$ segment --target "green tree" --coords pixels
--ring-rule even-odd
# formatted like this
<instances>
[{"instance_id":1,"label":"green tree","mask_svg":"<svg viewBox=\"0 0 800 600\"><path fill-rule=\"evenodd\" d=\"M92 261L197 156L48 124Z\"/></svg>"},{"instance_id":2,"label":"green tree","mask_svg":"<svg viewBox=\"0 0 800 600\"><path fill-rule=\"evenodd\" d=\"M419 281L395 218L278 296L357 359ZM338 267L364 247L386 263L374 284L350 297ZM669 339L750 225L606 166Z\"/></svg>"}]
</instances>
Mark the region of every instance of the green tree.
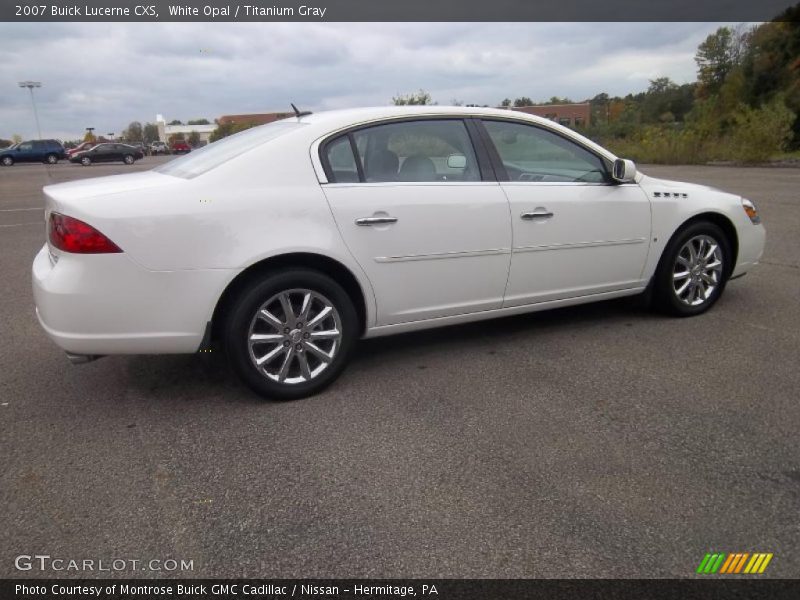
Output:
<instances>
[{"instance_id":1,"label":"green tree","mask_svg":"<svg viewBox=\"0 0 800 600\"><path fill-rule=\"evenodd\" d=\"M530 106L534 104L531 98L523 96L515 99L513 103L513 107L519 107Z\"/></svg>"},{"instance_id":2,"label":"green tree","mask_svg":"<svg viewBox=\"0 0 800 600\"><path fill-rule=\"evenodd\" d=\"M500 106L505 107L510 107L512 103L512 100L508 98L504 98L506 99L503 99L500 105Z\"/></svg>"},{"instance_id":3,"label":"green tree","mask_svg":"<svg viewBox=\"0 0 800 600\"><path fill-rule=\"evenodd\" d=\"M207 125L211 124L207 119L203 118L202 119L198 119L192 120L187 121L187 125Z\"/></svg>"},{"instance_id":4,"label":"green tree","mask_svg":"<svg viewBox=\"0 0 800 600\"><path fill-rule=\"evenodd\" d=\"M718 93L728 74L741 60L747 42L745 33L726 26L717 29L715 33L711 34L699 45L695 58L698 68L699 92L704 96L712 95Z\"/></svg>"},{"instance_id":5,"label":"green tree","mask_svg":"<svg viewBox=\"0 0 800 600\"><path fill-rule=\"evenodd\" d=\"M747 162L758 162L767 160L784 150L792 135L792 126L796 116L793 111L786 107L783 97L779 95L758 109L753 109L743 103L733 115L734 126L731 131L729 147L732 153L732 158Z\"/></svg>"},{"instance_id":6,"label":"green tree","mask_svg":"<svg viewBox=\"0 0 800 600\"><path fill-rule=\"evenodd\" d=\"M12 140L2 139L0 139L0 148L5 148L10 146L13 144Z\"/></svg>"},{"instance_id":7,"label":"green tree","mask_svg":"<svg viewBox=\"0 0 800 600\"><path fill-rule=\"evenodd\" d=\"M14 144L17 144L22 142L22 136L19 134L13 134L12 136L12 140Z\"/></svg>"},{"instance_id":8,"label":"green tree","mask_svg":"<svg viewBox=\"0 0 800 600\"><path fill-rule=\"evenodd\" d=\"M228 122L224 123L220 123L217 121L217 127L211 134L209 138L209 142L214 142L244 130L257 126L259 124L250 122L246 123L236 123L236 124Z\"/></svg>"},{"instance_id":9,"label":"green tree","mask_svg":"<svg viewBox=\"0 0 800 600\"><path fill-rule=\"evenodd\" d=\"M143 128L141 122L135 121L130 123L126 129L122 133L121 137L125 140L129 142L143 142Z\"/></svg>"},{"instance_id":10,"label":"green tree","mask_svg":"<svg viewBox=\"0 0 800 600\"><path fill-rule=\"evenodd\" d=\"M159 136L158 129L157 125L150 123L146 123L143 128L143 141L148 144L159 140Z\"/></svg>"},{"instance_id":11,"label":"green tree","mask_svg":"<svg viewBox=\"0 0 800 600\"><path fill-rule=\"evenodd\" d=\"M421 88L417 93L399 94L392 98L392 103L397 106L408 105L433 105L431 94Z\"/></svg>"},{"instance_id":12,"label":"green tree","mask_svg":"<svg viewBox=\"0 0 800 600\"><path fill-rule=\"evenodd\" d=\"M183 124L180 120L176 119L169 122L168 125L183 125Z\"/></svg>"},{"instance_id":13,"label":"green tree","mask_svg":"<svg viewBox=\"0 0 800 600\"><path fill-rule=\"evenodd\" d=\"M200 134L196 131L191 131L188 137L188 142L191 147L194 148L198 147L200 143Z\"/></svg>"}]
</instances>

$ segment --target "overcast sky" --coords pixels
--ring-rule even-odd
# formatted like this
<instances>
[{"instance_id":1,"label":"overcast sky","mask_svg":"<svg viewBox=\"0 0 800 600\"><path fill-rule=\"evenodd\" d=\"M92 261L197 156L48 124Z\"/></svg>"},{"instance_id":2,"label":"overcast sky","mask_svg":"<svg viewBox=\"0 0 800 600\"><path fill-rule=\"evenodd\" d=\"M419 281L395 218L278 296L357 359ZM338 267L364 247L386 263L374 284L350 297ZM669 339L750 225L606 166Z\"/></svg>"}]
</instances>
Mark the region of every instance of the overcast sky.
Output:
<instances>
[{"instance_id":1,"label":"overcast sky","mask_svg":"<svg viewBox=\"0 0 800 600\"><path fill-rule=\"evenodd\" d=\"M696 79L695 48L721 23L415 23L314 24L310 23L196 24L2 23L0 31L0 137L35 137L35 126L28 92L16 86L23 79L43 82L36 95L44 138L73 139L81 137L86 126L96 127L96 133L120 132L131 120L154 121L157 112L171 119L215 118L227 114L285 110L292 101L304 110L389 104L393 95L425 88L439 104L468 103L496 105L505 97L527 96L541 102L555 95L581 101L600 92L622 95L646 89L649 79L667 75L680 84Z\"/></svg>"}]
</instances>

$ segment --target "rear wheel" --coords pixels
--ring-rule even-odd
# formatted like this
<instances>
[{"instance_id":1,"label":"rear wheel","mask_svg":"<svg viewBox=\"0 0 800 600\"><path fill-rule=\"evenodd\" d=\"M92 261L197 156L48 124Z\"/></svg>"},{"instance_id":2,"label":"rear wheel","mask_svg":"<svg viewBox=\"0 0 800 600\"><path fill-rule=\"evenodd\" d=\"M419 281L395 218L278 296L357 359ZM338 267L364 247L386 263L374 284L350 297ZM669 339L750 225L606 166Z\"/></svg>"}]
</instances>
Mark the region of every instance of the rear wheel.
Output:
<instances>
[{"instance_id":1,"label":"rear wheel","mask_svg":"<svg viewBox=\"0 0 800 600\"><path fill-rule=\"evenodd\" d=\"M82 157L80 161L83 166L89 166L92 164L92 160L90 157L86 156Z\"/></svg>"},{"instance_id":2,"label":"rear wheel","mask_svg":"<svg viewBox=\"0 0 800 600\"><path fill-rule=\"evenodd\" d=\"M123 158L123 162L128 165L130 165L134 164L135 160L134 156L132 155L125 155Z\"/></svg>"},{"instance_id":3,"label":"rear wheel","mask_svg":"<svg viewBox=\"0 0 800 600\"><path fill-rule=\"evenodd\" d=\"M46 163L53 165L58 163L58 159L57 155L53 154L48 154L46 157Z\"/></svg>"},{"instance_id":4,"label":"rear wheel","mask_svg":"<svg viewBox=\"0 0 800 600\"><path fill-rule=\"evenodd\" d=\"M11 166L15 163L14 162L13 158L9 156L4 156L0 161L1 162L3 166Z\"/></svg>"},{"instance_id":5,"label":"rear wheel","mask_svg":"<svg viewBox=\"0 0 800 600\"><path fill-rule=\"evenodd\" d=\"M267 279L251 283L235 302L225 323L224 340L226 353L234 369L246 384L263 397L286 400L306 397L321 391L338 377L344 368L357 336L357 315L351 299L340 285L324 274L308 269L290 269L275 273Z\"/></svg>"},{"instance_id":6,"label":"rear wheel","mask_svg":"<svg viewBox=\"0 0 800 600\"><path fill-rule=\"evenodd\" d=\"M718 300L723 291L731 270L731 259L730 243L722 230L715 224L703 220L689 225L671 240L663 256L657 272L654 284L654 300L661 309L676 316L693 316L705 312Z\"/></svg>"}]
</instances>

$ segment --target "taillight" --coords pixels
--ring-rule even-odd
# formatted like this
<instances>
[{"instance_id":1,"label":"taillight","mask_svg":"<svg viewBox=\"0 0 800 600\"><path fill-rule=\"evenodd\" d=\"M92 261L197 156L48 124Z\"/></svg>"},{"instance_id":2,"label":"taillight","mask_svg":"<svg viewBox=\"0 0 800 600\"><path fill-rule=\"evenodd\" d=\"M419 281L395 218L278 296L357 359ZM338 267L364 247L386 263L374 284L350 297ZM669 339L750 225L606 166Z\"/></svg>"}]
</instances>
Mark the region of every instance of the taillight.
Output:
<instances>
[{"instance_id":1,"label":"taillight","mask_svg":"<svg viewBox=\"0 0 800 600\"><path fill-rule=\"evenodd\" d=\"M65 252L85 254L118 253L123 252L120 248L104 235L89 225L77 219L54 212L50 214L49 227L49 241L56 248Z\"/></svg>"}]
</instances>

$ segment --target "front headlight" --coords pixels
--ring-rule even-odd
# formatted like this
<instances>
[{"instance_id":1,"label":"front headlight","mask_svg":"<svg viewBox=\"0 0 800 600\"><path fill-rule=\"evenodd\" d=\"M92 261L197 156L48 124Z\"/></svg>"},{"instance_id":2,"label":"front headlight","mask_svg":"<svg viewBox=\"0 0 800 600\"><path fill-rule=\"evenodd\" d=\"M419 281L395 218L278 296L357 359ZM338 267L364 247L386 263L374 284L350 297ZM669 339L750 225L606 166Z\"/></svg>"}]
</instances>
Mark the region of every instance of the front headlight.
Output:
<instances>
[{"instance_id":1,"label":"front headlight","mask_svg":"<svg viewBox=\"0 0 800 600\"><path fill-rule=\"evenodd\" d=\"M742 198L742 205L744 210L750 219L753 224L759 224L761 220L756 207L755 203L750 200Z\"/></svg>"}]
</instances>

